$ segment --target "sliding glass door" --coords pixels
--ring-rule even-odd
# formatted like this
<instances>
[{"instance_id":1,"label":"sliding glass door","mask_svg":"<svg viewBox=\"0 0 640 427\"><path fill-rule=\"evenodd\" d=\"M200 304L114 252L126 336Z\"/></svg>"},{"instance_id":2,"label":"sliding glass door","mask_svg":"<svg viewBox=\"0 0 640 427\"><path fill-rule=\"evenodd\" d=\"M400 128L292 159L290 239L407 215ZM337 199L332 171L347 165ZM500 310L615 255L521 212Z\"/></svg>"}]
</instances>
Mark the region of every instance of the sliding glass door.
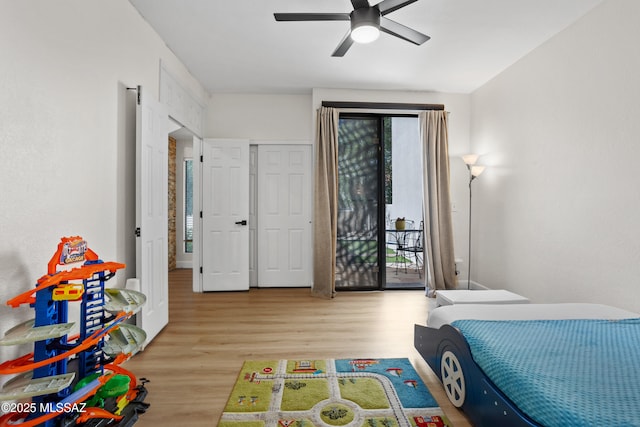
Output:
<instances>
[{"instance_id":1,"label":"sliding glass door","mask_svg":"<svg viewBox=\"0 0 640 427\"><path fill-rule=\"evenodd\" d=\"M381 209L380 199L382 194L381 175L381 160L380 139L381 117L359 117L341 116L339 127L339 166L338 235L336 262L336 288L344 290L367 289L381 289L380 265L381 253L380 237L384 232L384 220L380 229Z\"/></svg>"},{"instance_id":2,"label":"sliding glass door","mask_svg":"<svg viewBox=\"0 0 640 427\"><path fill-rule=\"evenodd\" d=\"M336 259L336 290L373 290L389 288L405 289L423 287L421 254L406 251L409 242L406 238L420 239L420 228L422 217L422 170L417 116L351 115L342 114L339 121L338 144L338 174L339 188ZM405 218L408 226L402 232L395 229L395 219L399 217ZM417 246L417 241L412 241L411 247Z\"/></svg>"}]
</instances>

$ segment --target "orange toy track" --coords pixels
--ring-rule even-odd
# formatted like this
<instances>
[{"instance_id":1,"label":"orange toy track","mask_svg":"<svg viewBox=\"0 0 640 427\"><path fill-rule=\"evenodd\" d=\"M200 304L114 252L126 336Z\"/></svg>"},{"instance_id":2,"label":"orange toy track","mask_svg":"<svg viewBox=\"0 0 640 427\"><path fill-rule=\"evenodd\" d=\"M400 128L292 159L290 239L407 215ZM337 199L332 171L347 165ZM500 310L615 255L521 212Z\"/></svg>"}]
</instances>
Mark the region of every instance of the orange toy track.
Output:
<instances>
[{"instance_id":1,"label":"orange toy track","mask_svg":"<svg viewBox=\"0 0 640 427\"><path fill-rule=\"evenodd\" d=\"M112 372L96 379L99 383L91 387L88 385L86 390L72 402L67 403L79 403L84 401L95 393L115 374L127 375L131 380L128 393L126 397L129 402L136 397L138 391L135 389L137 380L134 375L129 371L117 365L128 358L122 354L123 357L119 357L111 364L105 365L105 369ZM19 420L29 414L15 413L9 413L0 417L0 427L8 427L13 425L17 425L23 427L32 427L56 417L60 413L52 412L41 416L35 419L26 421L20 423ZM94 418L109 418L119 422L123 417L119 416L100 408L93 408L85 408L85 412L82 413L76 421L82 423Z\"/></svg>"},{"instance_id":2,"label":"orange toy track","mask_svg":"<svg viewBox=\"0 0 640 427\"><path fill-rule=\"evenodd\" d=\"M123 417L118 415L114 415L114 414L106 410L99 408L95 407L91 407L86 409L78 418L75 422L79 424L85 423L89 420L98 418L107 419L111 419L115 421L120 421Z\"/></svg>"},{"instance_id":3,"label":"orange toy track","mask_svg":"<svg viewBox=\"0 0 640 427\"><path fill-rule=\"evenodd\" d=\"M38 285L34 288L19 295L7 301L7 305L15 308L23 304L32 304L35 300L34 293L49 287L71 280L80 280L89 279L96 273L107 271L115 271L124 268L125 264L114 262L104 262L102 263L90 264L70 270L62 271L50 276L44 276L38 280Z\"/></svg>"},{"instance_id":4,"label":"orange toy track","mask_svg":"<svg viewBox=\"0 0 640 427\"><path fill-rule=\"evenodd\" d=\"M37 362L30 362L34 354L28 354L16 359L8 361L0 365L0 375L20 373L35 369L62 360L78 353L98 344L100 340L110 331L116 327L120 323L131 315L128 313L120 312L116 317L112 324L102 329L95 332L81 343L72 349L53 357Z\"/></svg>"},{"instance_id":5,"label":"orange toy track","mask_svg":"<svg viewBox=\"0 0 640 427\"><path fill-rule=\"evenodd\" d=\"M19 421L25 418L29 414L12 412L14 413L8 413L0 417L0 427L8 427L16 425L22 427L34 427L39 425L60 415L60 412L50 412L36 418L22 422ZM98 378L94 382L87 386L80 392L76 392L79 394L71 403L79 403L84 401L97 392L99 388L103 386L113 374L108 374Z\"/></svg>"}]
</instances>

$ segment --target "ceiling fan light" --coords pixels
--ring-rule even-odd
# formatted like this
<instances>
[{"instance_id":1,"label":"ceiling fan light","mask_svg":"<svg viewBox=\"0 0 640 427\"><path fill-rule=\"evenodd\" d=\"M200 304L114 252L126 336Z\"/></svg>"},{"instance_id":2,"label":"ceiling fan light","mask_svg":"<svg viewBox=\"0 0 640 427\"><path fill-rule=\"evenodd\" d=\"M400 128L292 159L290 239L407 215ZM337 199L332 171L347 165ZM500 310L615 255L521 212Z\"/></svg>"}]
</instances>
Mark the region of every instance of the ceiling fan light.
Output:
<instances>
[{"instance_id":1,"label":"ceiling fan light","mask_svg":"<svg viewBox=\"0 0 640 427\"><path fill-rule=\"evenodd\" d=\"M351 25L351 37L354 42L361 43L368 43L372 42L378 38L380 33L380 13L378 9L374 8L359 8L352 11L350 15Z\"/></svg>"},{"instance_id":2,"label":"ceiling fan light","mask_svg":"<svg viewBox=\"0 0 640 427\"><path fill-rule=\"evenodd\" d=\"M370 25L362 25L357 27L351 31L351 37L353 40L355 42L363 44L370 43L376 40L379 36L380 32L378 28L374 26Z\"/></svg>"}]
</instances>

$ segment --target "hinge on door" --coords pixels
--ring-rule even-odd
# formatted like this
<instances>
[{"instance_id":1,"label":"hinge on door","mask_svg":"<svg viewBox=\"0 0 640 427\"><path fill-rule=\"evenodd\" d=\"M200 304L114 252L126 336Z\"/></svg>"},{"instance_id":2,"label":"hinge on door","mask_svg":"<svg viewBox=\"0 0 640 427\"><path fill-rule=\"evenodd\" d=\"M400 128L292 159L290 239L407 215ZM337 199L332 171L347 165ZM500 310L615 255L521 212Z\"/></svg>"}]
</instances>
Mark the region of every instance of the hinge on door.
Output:
<instances>
[{"instance_id":1,"label":"hinge on door","mask_svg":"<svg viewBox=\"0 0 640 427\"><path fill-rule=\"evenodd\" d=\"M203 218L203 213L204 212L200 211L200 218Z\"/></svg>"},{"instance_id":2,"label":"hinge on door","mask_svg":"<svg viewBox=\"0 0 640 427\"><path fill-rule=\"evenodd\" d=\"M200 161L202 164L203 160L203 155L200 155Z\"/></svg>"},{"instance_id":3,"label":"hinge on door","mask_svg":"<svg viewBox=\"0 0 640 427\"><path fill-rule=\"evenodd\" d=\"M142 91L141 85L137 85L136 87L128 87L125 89L129 90L133 90L137 91L137 96L136 101L137 105L141 105L141 89Z\"/></svg>"},{"instance_id":4,"label":"hinge on door","mask_svg":"<svg viewBox=\"0 0 640 427\"><path fill-rule=\"evenodd\" d=\"M141 235L141 231L140 227L137 227L135 230L135 235L136 237L140 237Z\"/></svg>"},{"instance_id":5,"label":"hinge on door","mask_svg":"<svg viewBox=\"0 0 640 427\"><path fill-rule=\"evenodd\" d=\"M201 275L203 273L203 269L202 265L199 269Z\"/></svg>"}]
</instances>

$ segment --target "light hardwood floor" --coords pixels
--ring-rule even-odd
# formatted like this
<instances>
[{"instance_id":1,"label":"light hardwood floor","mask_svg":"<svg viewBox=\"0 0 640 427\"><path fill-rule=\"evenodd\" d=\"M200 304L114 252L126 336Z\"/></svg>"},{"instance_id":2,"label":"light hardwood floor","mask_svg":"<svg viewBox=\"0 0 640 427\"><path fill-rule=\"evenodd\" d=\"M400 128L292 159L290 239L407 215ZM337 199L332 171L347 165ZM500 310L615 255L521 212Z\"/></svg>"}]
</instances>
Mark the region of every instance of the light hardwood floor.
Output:
<instances>
[{"instance_id":1,"label":"light hardwood floor","mask_svg":"<svg viewBox=\"0 0 640 427\"><path fill-rule=\"evenodd\" d=\"M148 347L123 365L137 376L149 379L147 400L151 405L148 411L139 418L138 426L216 426L244 360L260 360L371 357L408 357L411 361L455 427L471 426L464 415L449 403L436 376L413 347L413 324L425 324L429 302L422 291L342 292L332 301L310 297L309 288L289 289L253 289L247 292L233 292L196 294L191 291L191 270L175 270L169 274L170 291L169 324Z\"/></svg>"}]
</instances>

